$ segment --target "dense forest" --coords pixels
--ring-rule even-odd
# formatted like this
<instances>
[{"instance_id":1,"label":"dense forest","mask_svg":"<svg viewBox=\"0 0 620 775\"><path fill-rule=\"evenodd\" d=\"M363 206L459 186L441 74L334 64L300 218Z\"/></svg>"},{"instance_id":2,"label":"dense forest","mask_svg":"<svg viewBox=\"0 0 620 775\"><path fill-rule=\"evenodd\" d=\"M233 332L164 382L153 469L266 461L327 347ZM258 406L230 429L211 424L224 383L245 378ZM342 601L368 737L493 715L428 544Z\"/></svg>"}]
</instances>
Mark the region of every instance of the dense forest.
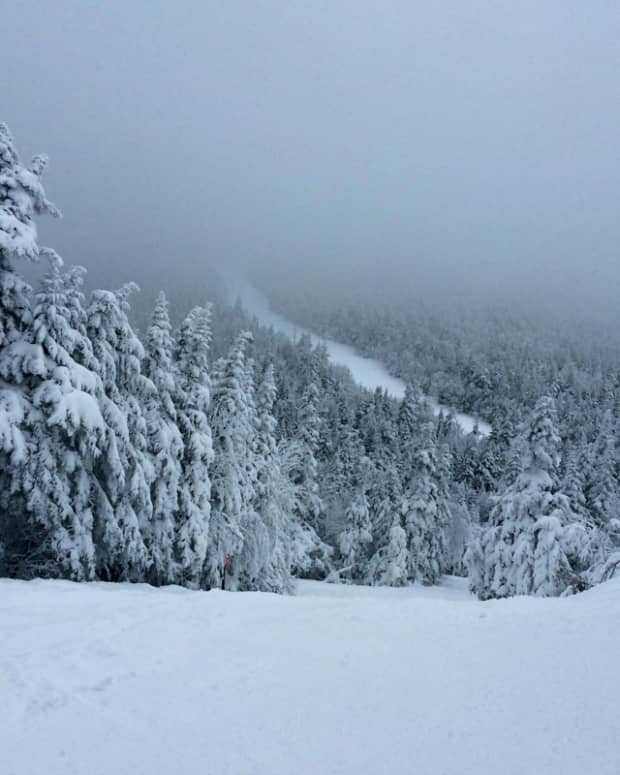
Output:
<instances>
[{"instance_id":1,"label":"dense forest","mask_svg":"<svg viewBox=\"0 0 620 775\"><path fill-rule=\"evenodd\" d=\"M333 305L319 294L277 296L278 306L313 330L338 338L379 359L409 384L402 401L357 386L348 372L329 363L326 350L305 336L294 341L261 326L238 305L227 304L215 282L210 297L187 311L160 292L148 314L132 314L131 301L138 289L133 282L116 291L86 290L84 269L65 266L54 250L39 245L35 217L60 214L46 197L41 181L47 160L39 155L26 167L20 161L7 127L0 124L0 575L20 578L63 577L77 580L142 581L207 589L220 586L225 572L229 589L292 592L296 576L375 585L438 584L444 574L468 575L471 589L483 599L521 594L554 595L580 590L612 574L619 565L620 530L617 434L620 404L620 366L616 348L604 338L547 327L544 336L524 318L474 311L439 316L423 305L366 303ZM434 417L426 395L489 421L491 434L464 434L449 411ZM35 289L28 285L21 264L39 260L46 268Z\"/></svg>"}]
</instances>

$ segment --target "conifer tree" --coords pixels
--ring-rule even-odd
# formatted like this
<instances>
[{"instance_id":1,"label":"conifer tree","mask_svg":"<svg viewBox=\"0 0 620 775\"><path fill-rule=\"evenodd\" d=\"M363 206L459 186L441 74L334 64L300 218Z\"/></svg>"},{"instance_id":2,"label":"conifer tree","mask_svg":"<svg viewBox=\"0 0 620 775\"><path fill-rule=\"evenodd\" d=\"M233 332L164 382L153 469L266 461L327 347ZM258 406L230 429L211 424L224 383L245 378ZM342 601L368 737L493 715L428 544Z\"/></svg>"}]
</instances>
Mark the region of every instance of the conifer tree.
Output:
<instances>
[{"instance_id":1,"label":"conifer tree","mask_svg":"<svg viewBox=\"0 0 620 775\"><path fill-rule=\"evenodd\" d=\"M432 423L426 422L420 430L419 446L415 453L410 483L406 490L402 505L405 531L407 535L409 555L409 578L429 585L437 583L440 577L444 552L444 534L448 521L447 501L441 487L438 457Z\"/></svg>"},{"instance_id":2,"label":"conifer tree","mask_svg":"<svg viewBox=\"0 0 620 775\"><path fill-rule=\"evenodd\" d=\"M31 288L17 271L16 262L20 260L37 261L42 251L38 243L35 216L46 214L58 217L60 212L47 200L41 181L47 159L42 156L35 157L28 168L21 164L9 128L0 122L0 568L9 575L32 575L43 558L36 555L42 541L37 526L28 517L27 495L30 483L26 466L30 463L42 433L34 439L30 432L41 420L35 417L30 398L37 379L46 372L41 349L35 344L32 327Z\"/></svg>"},{"instance_id":3,"label":"conifer tree","mask_svg":"<svg viewBox=\"0 0 620 775\"><path fill-rule=\"evenodd\" d=\"M37 294L32 326L34 345L40 349L44 367L31 394L32 409L28 421L32 431L33 444L25 476L29 512L42 527L42 540L46 541L60 574L79 580L93 578L95 573L95 558L92 505L95 490L94 465L105 443L106 427L99 407L103 390L98 375L73 360L72 353L89 353L89 345L84 332L73 328L72 323L76 318L69 306L71 300L75 301L60 270L61 262L58 256L48 250L50 267Z\"/></svg>"},{"instance_id":4,"label":"conifer tree","mask_svg":"<svg viewBox=\"0 0 620 775\"><path fill-rule=\"evenodd\" d=\"M319 494L318 477L318 468L316 458L319 443L320 423L318 411L319 398L318 389L314 382L310 382L303 394L299 408L297 424L298 428L297 438L304 448L304 453L300 468L294 475L295 484L299 487L300 492L298 517L309 525L321 535L322 530L321 519L323 511L323 504Z\"/></svg>"},{"instance_id":5,"label":"conifer tree","mask_svg":"<svg viewBox=\"0 0 620 775\"><path fill-rule=\"evenodd\" d=\"M211 308L196 307L188 315L183 322L178 333L176 347L177 375L177 388L175 396L177 420L183 443L183 455L181 463L181 477L176 520L176 558L181 582L195 587L205 583L205 564L211 524L211 467L214 459L213 444L209 414L211 399L211 386L208 362L209 347L211 339Z\"/></svg>"},{"instance_id":6,"label":"conifer tree","mask_svg":"<svg viewBox=\"0 0 620 775\"><path fill-rule=\"evenodd\" d=\"M135 580L143 578L150 565L148 548L152 508L150 492L153 471L147 451L146 424L142 408L146 397L155 387L142 374L141 365L144 359L144 350L128 319L130 294L138 288L131 282L116 292L98 290L93 292L87 315L87 329L103 386L102 412L108 430L105 448L97 463L96 472L99 486L95 504L95 530L97 541L97 563L99 576L111 580Z\"/></svg>"},{"instance_id":7,"label":"conifer tree","mask_svg":"<svg viewBox=\"0 0 620 775\"><path fill-rule=\"evenodd\" d=\"M240 587L277 592L292 590L291 574L292 556L291 550L292 532L290 522L296 495L294 486L282 468L282 456L276 440L276 421L273 415L276 392L273 368L271 363L266 369L256 395L255 470L255 502L243 529L243 546L240 554L238 571Z\"/></svg>"},{"instance_id":8,"label":"conifer tree","mask_svg":"<svg viewBox=\"0 0 620 775\"><path fill-rule=\"evenodd\" d=\"M425 425L432 421L430 410L419 389L410 381L406 386L404 395L398 410L397 423L397 432L399 444L402 473L408 472L412 463L413 457L419 444L419 437Z\"/></svg>"},{"instance_id":9,"label":"conifer tree","mask_svg":"<svg viewBox=\"0 0 620 775\"><path fill-rule=\"evenodd\" d=\"M31 323L30 300L31 288L15 270L15 261L21 259L37 261L41 251L38 243L35 216L47 214L56 217L60 215L59 211L46 197L40 178L48 165L46 156L35 156L28 168L22 165L15 149L12 136L6 124L0 122L0 347L4 347L10 343L18 340Z\"/></svg>"},{"instance_id":10,"label":"conifer tree","mask_svg":"<svg viewBox=\"0 0 620 775\"><path fill-rule=\"evenodd\" d=\"M556 425L556 413L554 400L544 396L537 404L523 435L525 453L519 476L498 499L491 515L491 525L482 535L483 570L474 566L480 562L480 557L474 552L469 553L471 572L480 597L503 597L516 594L552 595L561 593L570 582L573 572L566 550L567 528L576 524L578 517L571 511L569 500L559 489L558 473L560 441ZM585 531L581 531L583 542L587 539Z\"/></svg>"},{"instance_id":11,"label":"conifer tree","mask_svg":"<svg viewBox=\"0 0 620 775\"><path fill-rule=\"evenodd\" d=\"M253 336L248 332L242 332L236 339L227 356L218 366L213 393L212 424L213 428L214 460L212 478L212 514L209 533L209 543L207 561L207 582L209 586L220 586L223 569L223 559L226 554L237 555L243 546L243 525L253 514L252 502L254 498L253 484L254 472L250 470L251 447L254 431L248 405L248 397L244 390L247 378L246 365L246 349ZM235 583L235 564L231 581Z\"/></svg>"},{"instance_id":12,"label":"conifer tree","mask_svg":"<svg viewBox=\"0 0 620 775\"><path fill-rule=\"evenodd\" d=\"M389 530L387 541L372 557L369 566L368 578L370 583L374 585L391 586L403 586L407 583L409 572L409 553L407 547L407 535L402 526L400 514L395 514L392 525Z\"/></svg>"},{"instance_id":13,"label":"conifer tree","mask_svg":"<svg viewBox=\"0 0 620 775\"><path fill-rule=\"evenodd\" d=\"M178 397L173 364L173 345L167 300L163 292L158 295L146 337L145 373L156 388L147 395L145 405L148 450L153 462L153 474L151 486L151 498L153 511L149 547L152 563L151 574L155 583L172 583L176 578L175 543L175 517L178 511L184 449L183 441L179 427L175 401Z\"/></svg>"},{"instance_id":14,"label":"conifer tree","mask_svg":"<svg viewBox=\"0 0 620 775\"><path fill-rule=\"evenodd\" d=\"M586 492L586 506L596 525L605 530L612 519L620 513L620 496L616 474L617 464L616 460L615 437L611 413L608 409L603 417L600 429L590 451L591 465L590 474Z\"/></svg>"},{"instance_id":15,"label":"conifer tree","mask_svg":"<svg viewBox=\"0 0 620 775\"><path fill-rule=\"evenodd\" d=\"M570 452L565 467L565 472L562 481L562 490L568 498L571 509L574 513L581 516L585 516L587 512L586 507L586 500L584 492L585 477L587 472L586 462L583 454L583 450L575 449Z\"/></svg>"},{"instance_id":16,"label":"conifer tree","mask_svg":"<svg viewBox=\"0 0 620 775\"><path fill-rule=\"evenodd\" d=\"M467 503L466 490L461 486L456 486L450 496L448 524L445 531L445 545L444 572L454 575L467 575L467 568L464 560L464 556L469 544L472 531L472 517Z\"/></svg>"},{"instance_id":17,"label":"conifer tree","mask_svg":"<svg viewBox=\"0 0 620 775\"><path fill-rule=\"evenodd\" d=\"M359 470L357 476L358 481L354 495L344 515L344 525L339 537L338 544L346 574L354 581L362 581L366 574L370 546L373 538L370 511L367 497L367 493L372 472L372 462L367 458L361 458L359 465Z\"/></svg>"}]
</instances>

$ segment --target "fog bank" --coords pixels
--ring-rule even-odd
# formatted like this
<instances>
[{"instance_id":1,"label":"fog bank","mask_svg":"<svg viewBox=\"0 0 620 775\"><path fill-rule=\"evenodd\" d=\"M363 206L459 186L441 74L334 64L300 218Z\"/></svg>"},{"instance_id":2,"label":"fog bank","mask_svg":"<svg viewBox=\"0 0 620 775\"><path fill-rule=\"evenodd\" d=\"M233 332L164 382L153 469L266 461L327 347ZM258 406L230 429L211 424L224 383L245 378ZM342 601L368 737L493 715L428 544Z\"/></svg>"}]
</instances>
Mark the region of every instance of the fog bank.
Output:
<instances>
[{"instance_id":1,"label":"fog bank","mask_svg":"<svg viewBox=\"0 0 620 775\"><path fill-rule=\"evenodd\" d=\"M602 1L448 2L434 5L404 2L255 2L134 0L130 3L29 0L4 7L0 70L4 74L0 114L11 126L24 156L44 150L52 157L46 188L65 213L64 221L42 225L43 237L70 261L87 265L97 284L135 278L144 285L174 283L191 290L205 263L241 262L264 274L299 286L307 276L326 284L410 283L423 290L480 296L533 294L548 304L569 297L585 304L614 303L620 288L619 262L620 114L620 4Z\"/></svg>"}]
</instances>

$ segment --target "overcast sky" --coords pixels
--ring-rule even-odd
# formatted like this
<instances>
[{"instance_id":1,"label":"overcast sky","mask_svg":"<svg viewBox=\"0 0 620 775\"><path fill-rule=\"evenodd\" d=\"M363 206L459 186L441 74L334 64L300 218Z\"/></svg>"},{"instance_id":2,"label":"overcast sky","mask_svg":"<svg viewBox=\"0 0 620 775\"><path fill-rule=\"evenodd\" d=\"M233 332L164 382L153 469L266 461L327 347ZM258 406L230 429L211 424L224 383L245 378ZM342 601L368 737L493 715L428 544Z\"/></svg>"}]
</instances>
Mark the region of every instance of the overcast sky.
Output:
<instances>
[{"instance_id":1,"label":"overcast sky","mask_svg":"<svg viewBox=\"0 0 620 775\"><path fill-rule=\"evenodd\" d=\"M51 158L46 190L66 215L61 223L42 226L43 237L69 260L118 278L157 275L168 264L186 284L204 261L239 260L285 268L313 267L326 278L362 277L368 267L459 287L474 283L489 291L554 281L587 297L603 287L609 295L620 294L620 2L616 0L425 0L236 1L232 0L16 0L2 4L0 116L12 129L23 157L45 150Z\"/></svg>"}]
</instances>

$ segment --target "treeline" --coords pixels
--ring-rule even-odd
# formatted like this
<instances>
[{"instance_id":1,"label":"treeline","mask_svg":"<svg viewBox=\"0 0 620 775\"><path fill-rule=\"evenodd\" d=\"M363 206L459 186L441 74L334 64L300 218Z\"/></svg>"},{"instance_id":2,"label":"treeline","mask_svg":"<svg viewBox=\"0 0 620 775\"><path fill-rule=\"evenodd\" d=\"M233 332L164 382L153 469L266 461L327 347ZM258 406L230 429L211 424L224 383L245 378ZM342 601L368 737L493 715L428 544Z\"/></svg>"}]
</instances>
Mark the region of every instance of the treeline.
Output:
<instances>
[{"instance_id":1,"label":"treeline","mask_svg":"<svg viewBox=\"0 0 620 775\"><path fill-rule=\"evenodd\" d=\"M606 425L577 449L565 435L553 398L543 398L520 425L513 414L489 416L494 428L489 438L463 434L451 415L434 417L414 379L399 403L379 390L373 394L356 387L347 371L329 365L325 350L302 337L297 343L258 326L240 307L199 305L189 311L169 310L165 295L160 294L139 337L131 321L130 298L136 287L130 284L115 292L95 290L86 298L83 268L64 268L58 255L38 244L34 217L57 213L40 184L46 161L38 156L27 168L20 163L7 128L0 125L0 575L24 578L39 576L181 584L206 589L220 586L226 555L229 588L291 592L294 575L386 585L437 584L443 573L469 574L472 588L482 597L528 594L549 595L579 589L613 568L613 551L618 533L614 507L617 490L613 414ZM33 291L16 269L23 259L47 261L48 269L38 289Z\"/></svg>"},{"instance_id":2,"label":"treeline","mask_svg":"<svg viewBox=\"0 0 620 775\"><path fill-rule=\"evenodd\" d=\"M28 168L21 165L6 125L0 127L0 573L15 577L61 576L78 580L145 581L207 588L220 585L226 553L234 557L229 584L238 589L290 590L292 569L307 570L327 549L303 519L304 501L313 499L316 485L299 474L307 455L302 438L279 444L275 433L274 404L276 397L273 370L267 366L258 373L248 355L252 335L239 332L225 355L210 368L211 314L208 306L193 308L173 335L164 294L159 296L143 343L129 323L129 297L136 287L130 284L115 292L95 290L87 301L82 290L84 271L77 266L65 271L55 251L39 247L33 216L59 213L46 198L40 179L46 161L38 156ZM19 259L48 261L48 270L35 294L14 268Z\"/></svg>"},{"instance_id":3,"label":"treeline","mask_svg":"<svg viewBox=\"0 0 620 775\"><path fill-rule=\"evenodd\" d=\"M275 295L277 307L296 321L324 335L352 344L360 351L386 363L392 372L443 402L478 415L492 425L490 437L479 439L448 433L450 492L460 491L470 516L472 536L480 535L485 560L476 538L469 556L472 586L484 597L554 589L554 594L604 578L620 566L620 354L617 331L593 319L572 319L570 310L539 311L516 302L502 310L488 305L476 310L443 303L439 308L409 293L401 297L393 291L387 299L375 288L372 293L356 288L342 294L337 303L323 290L306 284L302 295L291 290ZM556 557L555 582L549 586L532 581L533 557L541 543L553 544ZM551 429L547 463L543 465L531 445L532 429L539 420L543 406ZM552 525L564 552L557 552L558 543L544 537ZM528 566L519 582L514 577L519 561ZM537 522L554 513L560 523ZM559 512L553 505L556 495L563 502ZM502 549L502 560L498 560L496 549ZM498 562L506 569L496 572Z\"/></svg>"}]
</instances>

